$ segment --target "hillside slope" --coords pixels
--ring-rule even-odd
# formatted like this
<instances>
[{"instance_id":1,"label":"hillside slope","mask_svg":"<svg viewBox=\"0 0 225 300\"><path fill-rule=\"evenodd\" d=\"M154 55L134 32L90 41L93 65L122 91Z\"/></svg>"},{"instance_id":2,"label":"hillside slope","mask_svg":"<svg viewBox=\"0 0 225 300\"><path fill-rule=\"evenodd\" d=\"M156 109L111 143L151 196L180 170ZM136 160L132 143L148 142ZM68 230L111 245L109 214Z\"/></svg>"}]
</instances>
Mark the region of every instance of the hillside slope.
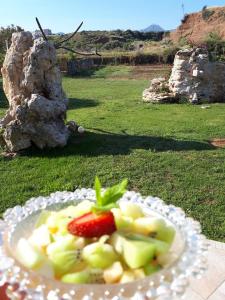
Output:
<instances>
[{"instance_id":1,"label":"hillside slope","mask_svg":"<svg viewBox=\"0 0 225 300\"><path fill-rule=\"evenodd\" d=\"M186 15L182 21L182 24L173 32L171 32L170 37L174 42L178 42L182 37L195 44L203 43L208 34L212 32L217 33L221 38L225 40L225 6L221 7L212 7L206 8L199 12Z\"/></svg>"}]
</instances>

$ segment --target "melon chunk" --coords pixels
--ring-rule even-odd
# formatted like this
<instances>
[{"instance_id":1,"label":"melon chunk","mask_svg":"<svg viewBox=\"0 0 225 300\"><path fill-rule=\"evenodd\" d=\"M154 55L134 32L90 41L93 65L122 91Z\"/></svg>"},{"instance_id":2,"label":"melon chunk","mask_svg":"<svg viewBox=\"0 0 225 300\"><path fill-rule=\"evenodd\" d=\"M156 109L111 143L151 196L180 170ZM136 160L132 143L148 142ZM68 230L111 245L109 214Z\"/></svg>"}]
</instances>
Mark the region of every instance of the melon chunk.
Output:
<instances>
[{"instance_id":1,"label":"melon chunk","mask_svg":"<svg viewBox=\"0 0 225 300\"><path fill-rule=\"evenodd\" d=\"M16 250L17 257L18 259L21 263L22 264L28 268L34 269L40 267L44 260L44 257L40 251L29 243L25 238L21 238L18 242Z\"/></svg>"},{"instance_id":2,"label":"melon chunk","mask_svg":"<svg viewBox=\"0 0 225 300\"><path fill-rule=\"evenodd\" d=\"M154 244L148 242L142 241L124 239L123 244L123 252L122 254L125 261L130 268L133 269L139 268L144 266L151 261L154 257L156 248Z\"/></svg>"},{"instance_id":3,"label":"melon chunk","mask_svg":"<svg viewBox=\"0 0 225 300\"><path fill-rule=\"evenodd\" d=\"M90 273L88 271L84 270L84 271L74 273L70 273L65 275L61 278L62 282L66 283L77 284L84 284L89 282L90 278Z\"/></svg>"},{"instance_id":4,"label":"melon chunk","mask_svg":"<svg viewBox=\"0 0 225 300\"><path fill-rule=\"evenodd\" d=\"M129 202L122 202L118 205L120 205L120 210L121 208L122 215L129 217L133 219L135 219L143 217L144 215L141 208L136 204Z\"/></svg>"},{"instance_id":5,"label":"melon chunk","mask_svg":"<svg viewBox=\"0 0 225 300\"><path fill-rule=\"evenodd\" d=\"M115 208L111 209L112 214L113 213L117 230L128 232L126 231L133 231L134 226L134 222L132 217L126 216L123 215L121 209L117 208Z\"/></svg>"},{"instance_id":6,"label":"melon chunk","mask_svg":"<svg viewBox=\"0 0 225 300\"><path fill-rule=\"evenodd\" d=\"M153 238L142 235L136 234L127 234L126 237L127 239L137 241L142 241L155 245L155 253L156 255L160 255L168 252L170 245L167 243Z\"/></svg>"}]
</instances>

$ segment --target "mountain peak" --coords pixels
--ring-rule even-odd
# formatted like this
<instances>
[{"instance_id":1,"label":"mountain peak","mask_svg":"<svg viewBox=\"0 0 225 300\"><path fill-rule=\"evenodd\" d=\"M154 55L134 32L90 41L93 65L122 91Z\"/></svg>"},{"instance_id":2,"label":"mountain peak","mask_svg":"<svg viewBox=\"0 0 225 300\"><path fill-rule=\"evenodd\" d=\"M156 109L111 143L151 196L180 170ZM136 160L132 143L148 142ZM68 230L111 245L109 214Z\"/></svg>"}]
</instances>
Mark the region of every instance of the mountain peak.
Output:
<instances>
[{"instance_id":1,"label":"mountain peak","mask_svg":"<svg viewBox=\"0 0 225 300\"><path fill-rule=\"evenodd\" d=\"M146 28L140 31L145 32L162 32L166 31L159 25L157 24L152 24Z\"/></svg>"}]
</instances>

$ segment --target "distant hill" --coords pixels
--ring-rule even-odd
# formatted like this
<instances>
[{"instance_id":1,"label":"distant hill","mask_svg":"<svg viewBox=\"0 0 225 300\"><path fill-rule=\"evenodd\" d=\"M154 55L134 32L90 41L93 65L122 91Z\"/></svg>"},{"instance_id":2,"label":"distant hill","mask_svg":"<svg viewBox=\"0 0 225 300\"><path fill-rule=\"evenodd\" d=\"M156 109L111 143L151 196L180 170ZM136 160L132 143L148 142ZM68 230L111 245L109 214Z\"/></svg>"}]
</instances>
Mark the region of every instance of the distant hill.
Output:
<instances>
[{"instance_id":1,"label":"distant hill","mask_svg":"<svg viewBox=\"0 0 225 300\"><path fill-rule=\"evenodd\" d=\"M197 44L204 43L205 40L210 33L213 33L225 40L225 6L221 7L207 7L205 6L200 12L192 13L184 16L183 20L181 21L181 25L173 32L171 32L170 37L174 42L178 42L183 36L187 41L191 41L192 43Z\"/></svg>"},{"instance_id":2,"label":"distant hill","mask_svg":"<svg viewBox=\"0 0 225 300\"><path fill-rule=\"evenodd\" d=\"M153 24L151 25L146 28L140 31L143 32L162 32L166 31L159 25L157 24Z\"/></svg>"}]
</instances>

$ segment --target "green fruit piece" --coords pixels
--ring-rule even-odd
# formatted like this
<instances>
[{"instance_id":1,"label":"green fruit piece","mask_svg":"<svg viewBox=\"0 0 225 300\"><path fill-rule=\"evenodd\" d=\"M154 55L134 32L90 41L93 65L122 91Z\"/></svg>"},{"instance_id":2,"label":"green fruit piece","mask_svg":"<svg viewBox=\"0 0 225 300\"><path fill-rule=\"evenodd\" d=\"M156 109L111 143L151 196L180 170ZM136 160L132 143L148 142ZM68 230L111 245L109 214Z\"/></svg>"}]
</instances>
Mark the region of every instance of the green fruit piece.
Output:
<instances>
[{"instance_id":1,"label":"green fruit piece","mask_svg":"<svg viewBox=\"0 0 225 300\"><path fill-rule=\"evenodd\" d=\"M41 265L44 261L44 257L42 253L36 248L29 243L25 238L21 238L18 242L16 249L16 254L18 259L25 267L33 269L40 267Z\"/></svg>"},{"instance_id":2,"label":"green fruit piece","mask_svg":"<svg viewBox=\"0 0 225 300\"><path fill-rule=\"evenodd\" d=\"M55 273L57 277L63 275L67 272L69 272L80 259L80 250L76 250L75 247L75 237L74 237L70 235L62 237L49 245L46 250L49 259L52 263L54 267Z\"/></svg>"},{"instance_id":3,"label":"green fruit piece","mask_svg":"<svg viewBox=\"0 0 225 300\"><path fill-rule=\"evenodd\" d=\"M85 270L85 271L73 273L71 273L64 275L61 279L61 281L65 283L78 284L82 284L89 283L90 281L90 274L89 272Z\"/></svg>"},{"instance_id":4,"label":"green fruit piece","mask_svg":"<svg viewBox=\"0 0 225 300\"><path fill-rule=\"evenodd\" d=\"M54 268L54 270L56 277L59 277L67 273L72 271L72 270L80 260L80 251L68 250L66 251L58 252L54 253L49 256L49 259L52 263Z\"/></svg>"},{"instance_id":5,"label":"green fruit piece","mask_svg":"<svg viewBox=\"0 0 225 300\"><path fill-rule=\"evenodd\" d=\"M108 244L104 244L97 242L86 246L86 247L83 248L82 258L87 262L90 267L102 269L107 268L111 265L117 260L117 256L112 246Z\"/></svg>"},{"instance_id":6,"label":"green fruit piece","mask_svg":"<svg viewBox=\"0 0 225 300\"><path fill-rule=\"evenodd\" d=\"M135 232L146 235L150 235L155 238L166 242L170 244L172 244L173 241L175 236L175 228L171 226L168 226L165 221L161 218L151 217L147 217L143 218L135 219L134 224L134 232Z\"/></svg>"},{"instance_id":7,"label":"green fruit piece","mask_svg":"<svg viewBox=\"0 0 225 300\"><path fill-rule=\"evenodd\" d=\"M76 218L85 214L91 212L92 207L94 206L94 202L92 202L88 200L85 200L81 202L77 205L75 206L72 205L60 211L60 214L66 217Z\"/></svg>"},{"instance_id":8,"label":"green fruit piece","mask_svg":"<svg viewBox=\"0 0 225 300\"><path fill-rule=\"evenodd\" d=\"M124 231L133 231L134 223L133 219L131 217L125 216L122 215L122 211L118 208L114 208L110 210L113 213L116 225L117 230Z\"/></svg>"},{"instance_id":9,"label":"green fruit piece","mask_svg":"<svg viewBox=\"0 0 225 300\"><path fill-rule=\"evenodd\" d=\"M156 238L162 241L166 242L171 245L173 243L175 236L176 232L174 228L175 227L169 226L166 227L157 233Z\"/></svg>"},{"instance_id":10,"label":"green fruit piece","mask_svg":"<svg viewBox=\"0 0 225 300\"><path fill-rule=\"evenodd\" d=\"M147 243L149 243L155 245L155 254L158 255L166 253L169 251L170 245L167 243L153 238L142 235L136 234L127 234L126 237L127 239L137 241L143 241Z\"/></svg>"},{"instance_id":11,"label":"green fruit piece","mask_svg":"<svg viewBox=\"0 0 225 300\"><path fill-rule=\"evenodd\" d=\"M125 261L130 268L133 269L139 268L144 266L147 264L154 258L156 247L154 244L148 242L142 241L124 239L123 244L123 252L122 254Z\"/></svg>"},{"instance_id":12,"label":"green fruit piece","mask_svg":"<svg viewBox=\"0 0 225 300\"><path fill-rule=\"evenodd\" d=\"M129 217L133 219L135 219L143 217L144 215L141 208L136 204L128 202L122 202L120 203L120 207L122 214L123 215Z\"/></svg>"},{"instance_id":13,"label":"green fruit piece","mask_svg":"<svg viewBox=\"0 0 225 300\"><path fill-rule=\"evenodd\" d=\"M114 233L113 233L111 237L109 242L113 247L117 253L122 254L123 250L123 245L124 237L116 232Z\"/></svg>"},{"instance_id":14,"label":"green fruit piece","mask_svg":"<svg viewBox=\"0 0 225 300\"><path fill-rule=\"evenodd\" d=\"M44 210L43 210L38 217L38 218L35 224L35 228L37 228L44 224L46 224L47 219L50 217L51 213L50 211Z\"/></svg>"},{"instance_id":15,"label":"green fruit piece","mask_svg":"<svg viewBox=\"0 0 225 300\"><path fill-rule=\"evenodd\" d=\"M147 276L148 276L160 270L161 268L162 267L158 264L155 264L151 263L149 264L144 267L144 271L146 275Z\"/></svg>"},{"instance_id":16,"label":"green fruit piece","mask_svg":"<svg viewBox=\"0 0 225 300\"><path fill-rule=\"evenodd\" d=\"M65 237L59 239L52 243L47 247L47 254L50 256L55 254L56 253L64 252L65 251L76 250L75 247L75 242L76 238L74 236L70 235L66 236L63 236Z\"/></svg>"}]
</instances>

